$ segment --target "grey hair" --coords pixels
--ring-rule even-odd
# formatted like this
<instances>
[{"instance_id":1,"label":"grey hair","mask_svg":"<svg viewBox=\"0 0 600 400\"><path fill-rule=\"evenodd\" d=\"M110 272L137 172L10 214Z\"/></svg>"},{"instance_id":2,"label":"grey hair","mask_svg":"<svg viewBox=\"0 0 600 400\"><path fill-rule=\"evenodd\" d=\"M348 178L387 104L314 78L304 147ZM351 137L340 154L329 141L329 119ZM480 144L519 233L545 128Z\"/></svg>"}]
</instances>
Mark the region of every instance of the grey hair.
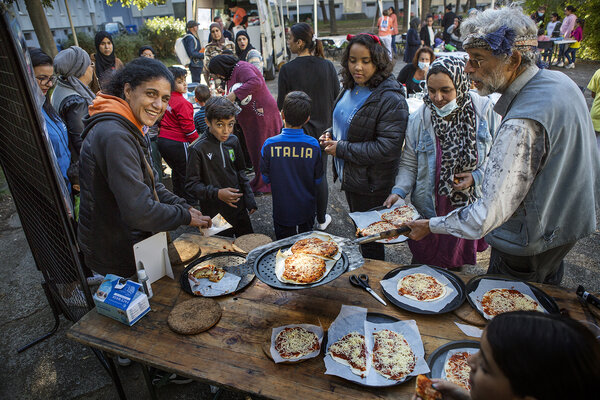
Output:
<instances>
[{"instance_id":1,"label":"grey hair","mask_svg":"<svg viewBox=\"0 0 600 400\"><path fill-rule=\"evenodd\" d=\"M477 37L481 37L493 32L496 32L500 27L505 26L512 30L515 34L515 44L512 50L518 50L521 55L521 67L524 67L536 64L539 59L539 53L536 46L529 45L519 46L517 43L521 40L531 40L537 38L537 28L534 22L529 16L524 14L522 8L518 6L507 6L498 10L488 9L469 17L463 21L460 28L465 49L479 46L469 46L470 39Z\"/></svg>"}]
</instances>

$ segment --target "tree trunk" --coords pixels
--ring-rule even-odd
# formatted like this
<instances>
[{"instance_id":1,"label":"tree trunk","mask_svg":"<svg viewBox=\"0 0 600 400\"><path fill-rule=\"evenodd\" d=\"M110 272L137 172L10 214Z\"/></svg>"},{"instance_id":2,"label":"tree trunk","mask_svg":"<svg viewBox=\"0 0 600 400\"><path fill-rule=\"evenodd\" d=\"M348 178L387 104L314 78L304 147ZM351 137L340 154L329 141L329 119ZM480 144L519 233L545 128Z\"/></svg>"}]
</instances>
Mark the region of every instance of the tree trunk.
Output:
<instances>
[{"instance_id":1,"label":"tree trunk","mask_svg":"<svg viewBox=\"0 0 600 400\"><path fill-rule=\"evenodd\" d=\"M40 0L24 0L26 7L41 49L50 56L53 57L58 53L56 45L54 41L53 36L47 21L44 9Z\"/></svg>"},{"instance_id":2,"label":"tree trunk","mask_svg":"<svg viewBox=\"0 0 600 400\"><path fill-rule=\"evenodd\" d=\"M328 23L328 19L326 10L324 2L324 0L320 0L319 2L319 6L320 6L323 18L323 22L326 23Z\"/></svg>"},{"instance_id":3,"label":"tree trunk","mask_svg":"<svg viewBox=\"0 0 600 400\"><path fill-rule=\"evenodd\" d=\"M328 3L329 7L330 21L330 35L334 35L337 34L336 16L334 0L329 0Z\"/></svg>"},{"instance_id":4,"label":"tree trunk","mask_svg":"<svg viewBox=\"0 0 600 400\"><path fill-rule=\"evenodd\" d=\"M459 15L462 13L460 6L460 0L457 0L456 3L456 14Z\"/></svg>"},{"instance_id":5,"label":"tree trunk","mask_svg":"<svg viewBox=\"0 0 600 400\"><path fill-rule=\"evenodd\" d=\"M430 14L431 6L431 0L423 0L422 3L422 9L421 13L422 17L422 20L425 20L428 14Z\"/></svg>"},{"instance_id":6,"label":"tree trunk","mask_svg":"<svg viewBox=\"0 0 600 400\"><path fill-rule=\"evenodd\" d=\"M475 8L476 8L477 4L477 0L469 0L468 3L468 9Z\"/></svg>"},{"instance_id":7,"label":"tree trunk","mask_svg":"<svg viewBox=\"0 0 600 400\"><path fill-rule=\"evenodd\" d=\"M408 32L408 28L406 28L408 25L410 20L409 7L410 0L403 0L403 11L404 17L402 22L402 26L405 27Z\"/></svg>"}]
</instances>

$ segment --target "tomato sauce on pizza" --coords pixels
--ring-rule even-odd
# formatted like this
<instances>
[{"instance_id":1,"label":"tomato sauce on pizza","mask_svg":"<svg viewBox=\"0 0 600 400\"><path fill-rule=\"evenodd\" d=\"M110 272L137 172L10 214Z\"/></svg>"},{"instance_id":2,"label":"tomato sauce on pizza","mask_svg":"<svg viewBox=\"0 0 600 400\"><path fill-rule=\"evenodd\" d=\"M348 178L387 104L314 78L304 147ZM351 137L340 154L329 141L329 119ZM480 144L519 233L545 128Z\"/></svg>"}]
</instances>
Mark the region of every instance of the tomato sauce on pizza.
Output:
<instances>
[{"instance_id":1,"label":"tomato sauce on pizza","mask_svg":"<svg viewBox=\"0 0 600 400\"><path fill-rule=\"evenodd\" d=\"M433 301L442 298L446 292L445 286L434 277L423 273L417 273L413 274L407 275L398 281L398 285L397 289L399 294L408 298L420 301Z\"/></svg>"},{"instance_id":2,"label":"tomato sauce on pizza","mask_svg":"<svg viewBox=\"0 0 600 400\"><path fill-rule=\"evenodd\" d=\"M357 332L352 332L347 334L329 347L328 352L335 361L345 365L348 365L353 373L364 378L366 375L366 347L364 335Z\"/></svg>"},{"instance_id":3,"label":"tomato sauce on pizza","mask_svg":"<svg viewBox=\"0 0 600 400\"><path fill-rule=\"evenodd\" d=\"M485 314L492 317L506 312L515 311L543 311L537 302L529 296L514 289L493 289L485 293L482 298L481 305Z\"/></svg>"},{"instance_id":4,"label":"tomato sauce on pizza","mask_svg":"<svg viewBox=\"0 0 600 400\"><path fill-rule=\"evenodd\" d=\"M283 359L292 359L299 358L320 349L318 338L316 334L301 327L286 327L278 334L275 340L275 349Z\"/></svg>"},{"instance_id":5,"label":"tomato sauce on pizza","mask_svg":"<svg viewBox=\"0 0 600 400\"><path fill-rule=\"evenodd\" d=\"M388 379L397 380L403 380L414 370L416 363L416 358L412 350L403 335L386 329L373 333L374 344L372 356L372 367L377 372Z\"/></svg>"},{"instance_id":6,"label":"tomato sauce on pizza","mask_svg":"<svg viewBox=\"0 0 600 400\"><path fill-rule=\"evenodd\" d=\"M468 364L468 357L471 355L465 351L458 352L449 357L444 366L444 370L446 375L446 380L456 384L470 391L471 387L469 380L471 368Z\"/></svg>"}]
</instances>

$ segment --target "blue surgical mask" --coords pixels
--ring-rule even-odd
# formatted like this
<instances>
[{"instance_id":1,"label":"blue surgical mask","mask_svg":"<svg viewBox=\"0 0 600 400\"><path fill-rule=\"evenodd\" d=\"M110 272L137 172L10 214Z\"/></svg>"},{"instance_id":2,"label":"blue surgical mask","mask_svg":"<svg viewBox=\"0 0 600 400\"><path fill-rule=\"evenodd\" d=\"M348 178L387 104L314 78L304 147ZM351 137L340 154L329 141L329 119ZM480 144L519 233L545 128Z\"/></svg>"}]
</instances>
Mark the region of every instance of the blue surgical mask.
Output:
<instances>
[{"instance_id":1,"label":"blue surgical mask","mask_svg":"<svg viewBox=\"0 0 600 400\"><path fill-rule=\"evenodd\" d=\"M538 14L540 17L544 16L544 12L538 12Z\"/></svg>"},{"instance_id":2,"label":"blue surgical mask","mask_svg":"<svg viewBox=\"0 0 600 400\"><path fill-rule=\"evenodd\" d=\"M441 108L439 108L433 104L432 104L437 114L442 118L443 118L449 115L457 108L457 103L455 98L454 100L453 100L449 102Z\"/></svg>"},{"instance_id":3,"label":"blue surgical mask","mask_svg":"<svg viewBox=\"0 0 600 400\"><path fill-rule=\"evenodd\" d=\"M425 62L418 62L418 68L422 70L424 70L428 68L430 64L431 63Z\"/></svg>"}]
</instances>

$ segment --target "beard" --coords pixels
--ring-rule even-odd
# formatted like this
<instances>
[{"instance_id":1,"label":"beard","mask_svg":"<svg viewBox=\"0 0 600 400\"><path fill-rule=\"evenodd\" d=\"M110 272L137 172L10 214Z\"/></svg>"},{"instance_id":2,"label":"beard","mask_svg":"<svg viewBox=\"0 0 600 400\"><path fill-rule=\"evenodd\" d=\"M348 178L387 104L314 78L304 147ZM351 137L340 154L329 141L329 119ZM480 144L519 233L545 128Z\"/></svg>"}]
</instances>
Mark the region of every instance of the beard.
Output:
<instances>
[{"instance_id":1,"label":"beard","mask_svg":"<svg viewBox=\"0 0 600 400\"><path fill-rule=\"evenodd\" d=\"M481 88L477 88L477 91L480 96L487 96L493 93L501 93L505 88L506 84L508 80L503 74L501 68L496 68L487 76L483 77L477 81L481 84Z\"/></svg>"}]
</instances>

